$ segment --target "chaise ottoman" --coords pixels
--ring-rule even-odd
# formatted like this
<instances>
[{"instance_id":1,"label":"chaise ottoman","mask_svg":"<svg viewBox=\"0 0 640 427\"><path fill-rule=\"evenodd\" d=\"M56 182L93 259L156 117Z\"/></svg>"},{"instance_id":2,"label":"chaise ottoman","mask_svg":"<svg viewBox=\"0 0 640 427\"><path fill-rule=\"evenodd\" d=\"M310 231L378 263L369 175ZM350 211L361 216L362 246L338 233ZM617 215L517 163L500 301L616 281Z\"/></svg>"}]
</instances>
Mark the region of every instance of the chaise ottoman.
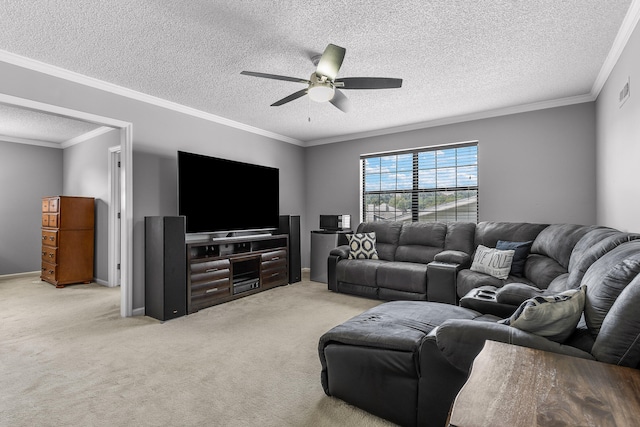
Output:
<instances>
[{"instance_id":1,"label":"chaise ottoman","mask_svg":"<svg viewBox=\"0 0 640 427\"><path fill-rule=\"evenodd\" d=\"M433 329L449 319L485 320L495 322L500 318L449 304L420 301L394 301L381 304L327 331L319 340L319 355L322 367L321 380L325 393L345 401L378 416L403 426L428 425L444 425L450 404L467 377L442 371L454 369L449 363L433 364L433 358L443 358L430 334ZM420 363L428 359L431 363Z\"/></svg>"}]
</instances>

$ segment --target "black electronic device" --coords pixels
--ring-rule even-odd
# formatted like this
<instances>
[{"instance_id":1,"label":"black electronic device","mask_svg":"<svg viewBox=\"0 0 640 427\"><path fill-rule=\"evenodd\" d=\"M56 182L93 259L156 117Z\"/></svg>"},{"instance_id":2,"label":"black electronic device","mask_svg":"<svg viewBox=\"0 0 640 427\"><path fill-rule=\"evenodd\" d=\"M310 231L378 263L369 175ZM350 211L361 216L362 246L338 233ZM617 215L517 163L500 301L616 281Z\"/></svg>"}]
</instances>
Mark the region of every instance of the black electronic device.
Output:
<instances>
[{"instance_id":1,"label":"black electronic device","mask_svg":"<svg viewBox=\"0 0 640 427\"><path fill-rule=\"evenodd\" d=\"M178 171L178 214L186 217L186 234L222 232L229 233L244 231L273 231L279 227L279 169L270 167L179 151L177 155Z\"/></svg>"},{"instance_id":2,"label":"black electronic device","mask_svg":"<svg viewBox=\"0 0 640 427\"><path fill-rule=\"evenodd\" d=\"M289 277L289 283L293 283L300 282L302 278L301 259L300 223L300 215L280 215L280 224L278 234L285 234L289 236L289 249L288 253Z\"/></svg>"},{"instance_id":3,"label":"black electronic device","mask_svg":"<svg viewBox=\"0 0 640 427\"><path fill-rule=\"evenodd\" d=\"M166 217L154 216L145 218L145 314L162 321L173 319L187 314L186 260L185 221L184 217Z\"/></svg>"},{"instance_id":4,"label":"black electronic device","mask_svg":"<svg viewBox=\"0 0 640 427\"><path fill-rule=\"evenodd\" d=\"M350 215L344 214L340 214L336 215L320 215L320 229L324 230L333 231L339 231L347 229L350 229Z\"/></svg>"}]
</instances>

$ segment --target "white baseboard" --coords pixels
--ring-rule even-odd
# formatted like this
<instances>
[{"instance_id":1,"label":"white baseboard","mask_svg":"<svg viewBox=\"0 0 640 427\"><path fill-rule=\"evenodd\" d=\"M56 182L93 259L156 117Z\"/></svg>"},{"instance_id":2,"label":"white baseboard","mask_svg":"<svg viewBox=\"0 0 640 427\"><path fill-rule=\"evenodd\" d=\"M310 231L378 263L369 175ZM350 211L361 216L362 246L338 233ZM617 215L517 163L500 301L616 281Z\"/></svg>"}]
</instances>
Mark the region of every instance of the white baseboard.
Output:
<instances>
[{"instance_id":1,"label":"white baseboard","mask_svg":"<svg viewBox=\"0 0 640 427\"><path fill-rule=\"evenodd\" d=\"M40 273L40 271L32 271L30 272L25 272L9 274L4 275L0 275L0 278L13 278L17 277L26 276L37 274L39 275Z\"/></svg>"}]
</instances>

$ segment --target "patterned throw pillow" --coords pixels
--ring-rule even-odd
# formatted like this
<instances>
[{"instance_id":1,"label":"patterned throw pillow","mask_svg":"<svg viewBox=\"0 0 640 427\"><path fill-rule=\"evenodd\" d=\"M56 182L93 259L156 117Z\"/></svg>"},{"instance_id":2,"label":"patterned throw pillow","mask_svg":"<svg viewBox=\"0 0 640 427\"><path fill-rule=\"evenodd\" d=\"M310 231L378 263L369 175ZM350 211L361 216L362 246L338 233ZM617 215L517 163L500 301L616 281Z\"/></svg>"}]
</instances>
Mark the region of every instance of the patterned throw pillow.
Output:
<instances>
[{"instance_id":1,"label":"patterned throw pillow","mask_svg":"<svg viewBox=\"0 0 640 427\"><path fill-rule=\"evenodd\" d=\"M580 288L568 290L553 296L537 296L523 302L511 316L498 322L541 336L560 343L564 342L572 333L575 329L583 312L585 300L584 286Z\"/></svg>"},{"instance_id":2,"label":"patterned throw pillow","mask_svg":"<svg viewBox=\"0 0 640 427\"><path fill-rule=\"evenodd\" d=\"M515 250L499 250L479 245L476 250L470 270L483 273L488 274L499 279L505 279L508 277L510 270Z\"/></svg>"},{"instance_id":3,"label":"patterned throw pillow","mask_svg":"<svg viewBox=\"0 0 640 427\"><path fill-rule=\"evenodd\" d=\"M349 259L379 259L376 249L376 237L375 232L370 232L368 233L363 233L347 234L350 248Z\"/></svg>"}]
</instances>

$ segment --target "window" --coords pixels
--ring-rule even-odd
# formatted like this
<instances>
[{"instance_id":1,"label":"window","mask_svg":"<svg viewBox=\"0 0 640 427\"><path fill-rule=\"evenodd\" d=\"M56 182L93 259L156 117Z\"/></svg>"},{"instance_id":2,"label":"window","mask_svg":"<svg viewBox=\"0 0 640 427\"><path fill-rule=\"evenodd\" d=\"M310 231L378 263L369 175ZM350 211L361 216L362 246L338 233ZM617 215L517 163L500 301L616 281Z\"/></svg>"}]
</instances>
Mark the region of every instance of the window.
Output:
<instances>
[{"instance_id":1,"label":"window","mask_svg":"<svg viewBox=\"0 0 640 427\"><path fill-rule=\"evenodd\" d=\"M409 222L416 221L431 222L435 221L450 222L457 221L478 222L478 179L477 142L434 147L422 148L408 151L372 154L361 156L362 179L362 220L367 222L384 220Z\"/></svg>"}]
</instances>

